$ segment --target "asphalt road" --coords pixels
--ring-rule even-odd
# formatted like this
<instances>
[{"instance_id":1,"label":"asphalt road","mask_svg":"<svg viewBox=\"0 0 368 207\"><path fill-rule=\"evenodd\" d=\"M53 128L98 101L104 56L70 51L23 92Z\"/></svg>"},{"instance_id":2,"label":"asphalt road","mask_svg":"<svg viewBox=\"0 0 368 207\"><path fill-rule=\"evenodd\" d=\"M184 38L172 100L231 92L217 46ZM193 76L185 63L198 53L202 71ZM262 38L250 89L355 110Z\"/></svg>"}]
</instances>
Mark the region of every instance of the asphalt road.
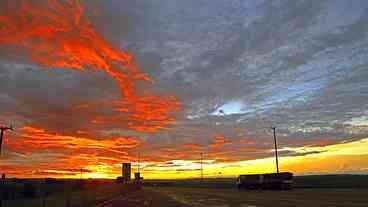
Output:
<instances>
[{"instance_id":1,"label":"asphalt road","mask_svg":"<svg viewBox=\"0 0 368 207\"><path fill-rule=\"evenodd\" d=\"M368 189L297 189L290 191L238 191L234 189L214 189L159 187L148 188L138 191L134 191L98 205L95 207L190 207L188 206L197 207L266 207L270 206L279 207L308 207L312 206L341 207L366 207L368 202Z\"/></svg>"},{"instance_id":2,"label":"asphalt road","mask_svg":"<svg viewBox=\"0 0 368 207\"><path fill-rule=\"evenodd\" d=\"M164 207L190 207L177 201L162 193L156 192L154 192L150 190L140 190L138 191L131 192L125 195L120 196L111 200L98 204L96 207Z\"/></svg>"}]
</instances>

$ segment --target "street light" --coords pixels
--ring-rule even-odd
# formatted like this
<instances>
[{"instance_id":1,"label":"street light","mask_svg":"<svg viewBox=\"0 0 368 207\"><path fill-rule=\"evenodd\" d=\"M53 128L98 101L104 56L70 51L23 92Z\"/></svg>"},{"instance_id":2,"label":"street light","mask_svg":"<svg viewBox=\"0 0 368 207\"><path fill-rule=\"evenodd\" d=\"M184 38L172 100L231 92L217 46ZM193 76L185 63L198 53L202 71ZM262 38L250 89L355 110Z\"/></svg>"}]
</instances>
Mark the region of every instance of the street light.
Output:
<instances>
[{"instance_id":1,"label":"street light","mask_svg":"<svg viewBox=\"0 0 368 207\"><path fill-rule=\"evenodd\" d=\"M275 153L276 162L277 174L279 174L279 170L278 159L277 142L276 133L276 127L275 128L274 126L270 128L273 130L274 141Z\"/></svg>"},{"instance_id":2,"label":"street light","mask_svg":"<svg viewBox=\"0 0 368 207\"><path fill-rule=\"evenodd\" d=\"M13 127L11 126L9 127L0 127L0 156L2 151L1 149L2 149L3 136L5 131L9 130L13 130Z\"/></svg>"}]
</instances>

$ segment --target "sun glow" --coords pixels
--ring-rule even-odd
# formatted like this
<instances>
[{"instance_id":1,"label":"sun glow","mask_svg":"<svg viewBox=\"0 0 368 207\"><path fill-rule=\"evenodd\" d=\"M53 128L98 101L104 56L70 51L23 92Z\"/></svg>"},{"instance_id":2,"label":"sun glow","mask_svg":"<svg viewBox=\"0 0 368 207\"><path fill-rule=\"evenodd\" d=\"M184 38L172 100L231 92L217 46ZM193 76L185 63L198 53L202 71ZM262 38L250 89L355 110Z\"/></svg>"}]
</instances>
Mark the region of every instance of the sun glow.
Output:
<instances>
[{"instance_id":1,"label":"sun glow","mask_svg":"<svg viewBox=\"0 0 368 207\"><path fill-rule=\"evenodd\" d=\"M361 161L363 160L367 160L368 154L364 149L368 149L368 139L363 139L363 140L346 143L337 144L323 147L307 147L303 148L302 152L319 150L320 153L296 156L287 156L279 158L281 171L289 171L299 175L309 174L311 173L316 174L320 173L321 174L333 172L336 173L351 173L355 169L362 169L356 171L357 173L367 171L368 167L368 161ZM203 160L204 165L203 169L205 177L213 178L228 177L233 177L242 174L272 173L276 171L275 162L275 158L271 157L269 158L223 163L219 163L214 160ZM200 165L198 160L175 161L168 161L175 164L164 166L160 165L153 167L143 168L143 174L153 179L174 178L178 179L187 178L200 178ZM302 148L294 148L295 151L300 151ZM182 167L176 167L180 162ZM146 175L145 170L147 170Z\"/></svg>"}]
</instances>

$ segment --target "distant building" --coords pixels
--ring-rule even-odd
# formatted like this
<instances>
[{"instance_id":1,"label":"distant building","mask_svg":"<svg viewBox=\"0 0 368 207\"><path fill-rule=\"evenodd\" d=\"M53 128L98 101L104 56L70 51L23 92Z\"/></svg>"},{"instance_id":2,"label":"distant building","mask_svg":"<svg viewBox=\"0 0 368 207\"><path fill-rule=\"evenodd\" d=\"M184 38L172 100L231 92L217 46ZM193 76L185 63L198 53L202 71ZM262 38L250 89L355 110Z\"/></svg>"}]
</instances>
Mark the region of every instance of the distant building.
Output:
<instances>
[{"instance_id":1,"label":"distant building","mask_svg":"<svg viewBox=\"0 0 368 207\"><path fill-rule=\"evenodd\" d=\"M122 166L122 172L123 182L126 183L130 182L131 180L131 163L123 163Z\"/></svg>"}]
</instances>

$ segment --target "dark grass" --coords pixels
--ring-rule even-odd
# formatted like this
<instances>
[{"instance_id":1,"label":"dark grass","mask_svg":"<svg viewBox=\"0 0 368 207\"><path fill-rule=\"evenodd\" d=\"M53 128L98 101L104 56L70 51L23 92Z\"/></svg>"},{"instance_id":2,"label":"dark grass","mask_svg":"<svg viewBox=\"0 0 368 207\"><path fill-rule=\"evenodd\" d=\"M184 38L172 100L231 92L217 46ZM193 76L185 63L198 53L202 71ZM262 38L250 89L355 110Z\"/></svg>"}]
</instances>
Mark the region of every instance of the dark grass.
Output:
<instances>
[{"instance_id":1,"label":"dark grass","mask_svg":"<svg viewBox=\"0 0 368 207\"><path fill-rule=\"evenodd\" d=\"M25 185L32 185L34 192L31 197L24 196L23 193L25 189L21 187L23 183L21 182L11 184L17 187L13 188L20 192L9 192L16 194L16 197L7 197L2 199L2 207L16 207L20 206L39 207L82 207L93 206L97 204L121 195L127 194L129 192L135 190L128 186L111 181L107 182L97 182L92 180L84 182L73 182L64 180L46 184L39 180L27 180Z\"/></svg>"},{"instance_id":2,"label":"dark grass","mask_svg":"<svg viewBox=\"0 0 368 207\"><path fill-rule=\"evenodd\" d=\"M322 175L300 176L294 176L294 188L368 188L368 175L349 175ZM199 179L183 180L146 180L144 183L145 186L151 186L174 187L202 188L236 188L236 177L232 178L213 178L204 179L202 183Z\"/></svg>"},{"instance_id":3,"label":"dark grass","mask_svg":"<svg viewBox=\"0 0 368 207\"><path fill-rule=\"evenodd\" d=\"M257 190L251 191L221 188L200 188L178 187L146 187L160 193L165 194L189 206L207 206L230 207L248 207L252 206L261 207L265 206L280 207L306 207L317 206L346 207L366 207L368 202L368 196L367 198L368 189L345 189L307 188L300 188L289 191L261 191Z\"/></svg>"}]
</instances>

